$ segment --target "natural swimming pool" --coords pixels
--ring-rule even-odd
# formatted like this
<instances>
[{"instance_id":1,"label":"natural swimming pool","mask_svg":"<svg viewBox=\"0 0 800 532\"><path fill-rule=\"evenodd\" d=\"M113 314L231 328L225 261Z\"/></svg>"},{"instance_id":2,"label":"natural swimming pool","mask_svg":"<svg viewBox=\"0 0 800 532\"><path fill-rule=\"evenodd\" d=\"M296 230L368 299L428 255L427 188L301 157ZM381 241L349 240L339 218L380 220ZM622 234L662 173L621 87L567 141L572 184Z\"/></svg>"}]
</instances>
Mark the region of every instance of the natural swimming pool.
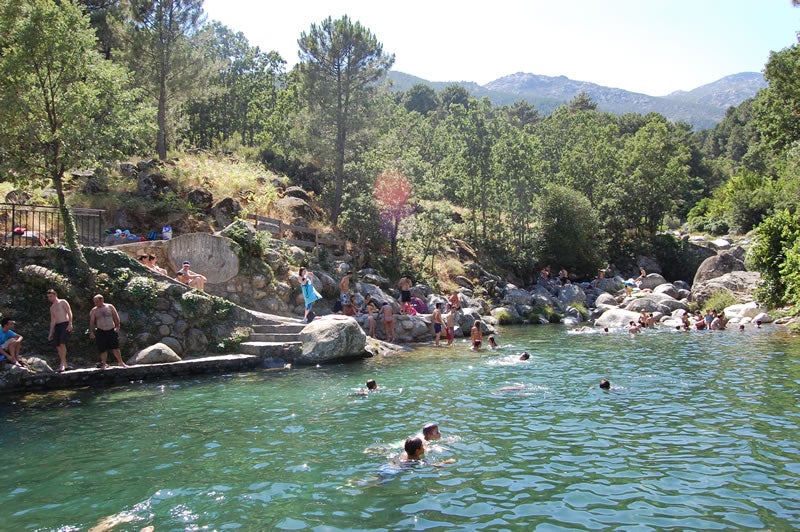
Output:
<instances>
[{"instance_id":1,"label":"natural swimming pool","mask_svg":"<svg viewBox=\"0 0 800 532\"><path fill-rule=\"evenodd\" d=\"M324 367L248 373L5 398L15 403L0 405L0 479L0 530L87 530L112 515L115 530L138 530L150 524L157 530L301 530L385 530L424 529L503 530L612 528L639 529L799 528L800 520L800 340L773 333L773 329L679 333L649 330L631 339L627 334L571 334L560 326L507 328L499 335L502 350L471 353L465 340L455 348L425 348L391 357ZM442 467L421 466L401 471L385 465L400 452L399 444L429 421L438 422L444 438L427 457L432 461L456 458L456 463ZM365 397L350 394L374 377L383 391ZM603 376L615 386L609 393L596 386ZM533 354L527 363L516 360L523 349Z\"/></svg>"}]
</instances>

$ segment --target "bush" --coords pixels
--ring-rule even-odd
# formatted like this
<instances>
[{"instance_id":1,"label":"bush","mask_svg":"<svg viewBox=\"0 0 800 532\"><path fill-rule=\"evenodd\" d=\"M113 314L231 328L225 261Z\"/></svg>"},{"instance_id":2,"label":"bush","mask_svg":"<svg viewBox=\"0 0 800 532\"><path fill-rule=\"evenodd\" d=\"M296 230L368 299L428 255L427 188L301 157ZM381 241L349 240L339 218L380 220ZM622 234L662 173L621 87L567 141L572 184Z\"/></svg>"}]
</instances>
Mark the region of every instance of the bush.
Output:
<instances>
[{"instance_id":1,"label":"bush","mask_svg":"<svg viewBox=\"0 0 800 532\"><path fill-rule=\"evenodd\" d=\"M726 290L720 290L712 293L705 304L704 310L722 310L729 306L739 303L739 300L730 292Z\"/></svg>"},{"instance_id":2,"label":"bush","mask_svg":"<svg viewBox=\"0 0 800 532\"><path fill-rule=\"evenodd\" d=\"M509 325L514 323L512 315L507 310L503 310L495 314L497 320L499 325Z\"/></svg>"}]
</instances>

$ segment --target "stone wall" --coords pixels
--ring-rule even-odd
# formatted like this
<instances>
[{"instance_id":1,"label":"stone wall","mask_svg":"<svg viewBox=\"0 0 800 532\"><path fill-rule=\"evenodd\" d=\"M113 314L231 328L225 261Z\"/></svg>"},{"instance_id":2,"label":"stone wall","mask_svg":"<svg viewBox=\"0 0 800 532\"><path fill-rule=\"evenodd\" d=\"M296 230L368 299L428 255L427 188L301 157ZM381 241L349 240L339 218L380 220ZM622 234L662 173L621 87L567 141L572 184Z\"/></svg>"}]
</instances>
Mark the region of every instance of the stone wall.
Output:
<instances>
[{"instance_id":1,"label":"stone wall","mask_svg":"<svg viewBox=\"0 0 800 532\"><path fill-rule=\"evenodd\" d=\"M154 273L123 253L109 248L84 248L84 253L94 273L94 283L79 279L72 254L64 248L0 248L0 314L12 317L17 323L15 330L24 337L22 356L38 355L52 364L56 359L55 349L47 340L49 325L49 305L45 296L46 289L53 288L70 303L74 317L74 329L68 344L68 363L75 367L93 366L98 360L94 343L88 336L88 316L94 293L100 293L119 310L121 321L121 346L124 358L156 342L164 342L183 357L200 356L210 352L223 351L237 337L246 336L249 328L258 318L248 311L220 298L194 290L172 279Z\"/></svg>"}]
</instances>

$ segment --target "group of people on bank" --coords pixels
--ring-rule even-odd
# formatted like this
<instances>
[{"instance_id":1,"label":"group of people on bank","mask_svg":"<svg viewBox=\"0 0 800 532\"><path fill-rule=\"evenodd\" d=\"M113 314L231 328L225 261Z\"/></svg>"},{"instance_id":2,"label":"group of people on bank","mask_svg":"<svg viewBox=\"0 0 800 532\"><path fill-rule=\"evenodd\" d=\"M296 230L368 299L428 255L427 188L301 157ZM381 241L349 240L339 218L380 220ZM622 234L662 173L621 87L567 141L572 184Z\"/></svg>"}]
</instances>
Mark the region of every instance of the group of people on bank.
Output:
<instances>
[{"instance_id":1,"label":"group of people on bank","mask_svg":"<svg viewBox=\"0 0 800 532\"><path fill-rule=\"evenodd\" d=\"M103 295L98 294L93 297L94 304L89 313L89 337L95 341L101 361L98 367L104 369L108 366L107 357L109 351L111 351L120 367L128 367L122 359L119 344L120 317L115 307L105 302ZM45 293L50 305L50 322L47 340L54 343L59 359L58 372L67 371L67 342L73 330L73 312L68 301L58 297L58 293L52 288ZM23 337L11 329L17 323L9 317L3 317L2 322L2 333L0 333L0 354L8 363L21 367L29 367L28 362L19 355Z\"/></svg>"}]
</instances>

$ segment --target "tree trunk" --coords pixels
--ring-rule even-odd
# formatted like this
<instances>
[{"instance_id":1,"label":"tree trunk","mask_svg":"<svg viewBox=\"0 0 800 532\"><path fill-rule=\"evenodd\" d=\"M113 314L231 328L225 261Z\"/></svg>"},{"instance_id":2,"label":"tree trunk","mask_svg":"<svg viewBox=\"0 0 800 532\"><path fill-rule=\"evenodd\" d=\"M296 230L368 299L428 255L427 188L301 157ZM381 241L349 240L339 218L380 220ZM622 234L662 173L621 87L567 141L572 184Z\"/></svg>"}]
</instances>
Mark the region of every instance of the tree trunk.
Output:
<instances>
[{"instance_id":1,"label":"tree trunk","mask_svg":"<svg viewBox=\"0 0 800 532\"><path fill-rule=\"evenodd\" d=\"M167 159L167 89L165 76L162 74L159 84L159 92L157 116L157 124L158 128L157 137L157 150L159 159L163 161Z\"/></svg>"},{"instance_id":2,"label":"tree trunk","mask_svg":"<svg viewBox=\"0 0 800 532\"><path fill-rule=\"evenodd\" d=\"M56 191L59 211L64 224L65 232L66 247L72 252L72 255L75 259L75 266L80 280L85 287L94 287L94 279L87 261L82 251L78 238L77 231L72 214L66 204L63 189L63 181L60 173L54 173L52 177L53 184Z\"/></svg>"}]
</instances>

